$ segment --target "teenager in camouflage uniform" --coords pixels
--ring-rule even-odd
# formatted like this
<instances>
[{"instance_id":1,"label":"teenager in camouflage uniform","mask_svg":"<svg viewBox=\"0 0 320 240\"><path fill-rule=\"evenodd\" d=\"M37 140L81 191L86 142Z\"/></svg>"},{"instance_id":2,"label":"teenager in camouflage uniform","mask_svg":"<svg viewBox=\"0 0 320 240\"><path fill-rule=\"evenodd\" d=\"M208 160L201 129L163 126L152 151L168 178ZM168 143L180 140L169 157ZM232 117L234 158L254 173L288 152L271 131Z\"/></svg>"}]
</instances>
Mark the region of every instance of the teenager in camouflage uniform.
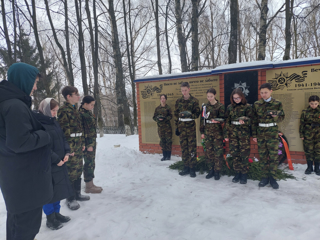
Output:
<instances>
[{"instance_id":1,"label":"teenager in camouflage uniform","mask_svg":"<svg viewBox=\"0 0 320 240\"><path fill-rule=\"evenodd\" d=\"M161 94L163 95L160 95L160 105L156 108L154 113L153 120L157 122L158 128L158 133L160 140L160 145L162 149L163 155L163 159L162 157L161 161L169 160L171 159L172 141L172 129L170 121L172 118L172 114L170 106L169 107L166 103L167 97L165 94Z\"/></svg>"},{"instance_id":2,"label":"teenager in camouflage uniform","mask_svg":"<svg viewBox=\"0 0 320 240\"><path fill-rule=\"evenodd\" d=\"M224 137L222 125L224 121L225 112L225 108L223 104L219 103L219 101L215 99L216 91L213 87L207 90L207 95L208 103L203 105L201 111L202 113L200 121L200 128L201 138L206 140L205 144L207 153L207 163L209 167L209 172L206 176L207 180L214 176L215 181L220 179L220 171L222 166L224 150L223 147L223 141Z\"/></svg>"},{"instance_id":3,"label":"teenager in camouflage uniform","mask_svg":"<svg viewBox=\"0 0 320 240\"><path fill-rule=\"evenodd\" d=\"M301 115L300 122L300 138L302 139L308 167L305 172L305 174L310 174L313 170L313 161L315 166L315 170L314 170L317 175L320 175L319 162L320 164L320 116L319 97L315 95L309 97L309 107L303 110Z\"/></svg>"},{"instance_id":4,"label":"teenager in camouflage uniform","mask_svg":"<svg viewBox=\"0 0 320 240\"><path fill-rule=\"evenodd\" d=\"M259 184L259 187L265 187L270 181L270 185L275 189L280 188L276 180L275 181L275 176L278 164L277 160L278 158L278 127L277 123L283 121L285 116L281 102L271 97L272 91L271 84L265 83L260 86L260 94L262 98L254 103L253 108L253 120L252 129L253 141L258 142L258 149L260 160L264 165L263 169L262 178Z\"/></svg>"},{"instance_id":5,"label":"teenager in camouflage uniform","mask_svg":"<svg viewBox=\"0 0 320 240\"><path fill-rule=\"evenodd\" d=\"M195 167L197 159L196 126L195 119L197 119L200 114L199 101L189 93L190 91L190 87L188 82L183 82L181 85L181 91L183 96L176 101L174 114L175 118L176 132L180 139L180 144L182 152L182 159L185 165L184 169L178 174L185 175L190 174L190 177L196 177L195 171Z\"/></svg>"},{"instance_id":6,"label":"teenager in camouflage uniform","mask_svg":"<svg viewBox=\"0 0 320 240\"><path fill-rule=\"evenodd\" d=\"M227 107L226 116L226 122L227 138L224 140L229 141L229 149L233 159L233 167L236 173L235 177L232 180L232 182L236 183L240 181L240 184L246 184L247 182L248 163L250 152L250 119L252 119L252 107L247 102L245 96L240 88L236 88L231 94L230 98L231 104Z\"/></svg>"},{"instance_id":7,"label":"teenager in camouflage uniform","mask_svg":"<svg viewBox=\"0 0 320 240\"><path fill-rule=\"evenodd\" d=\"M96 142L97 133L96 132L96 119L92 112L95 104L95 99L91 96L85 96L82 100L81 105L79 109L80 114L82 118L82 125L84 130L85 146L85 151L83 152L84 158L84 165L83 170L84 176L84 180L86 184L85 193L101 193L102 188L94 185L93 182L95 166Z\"/></svg>"},{"instance_id":8,"label":"teenager in camouflage uniform","mask_svg":"<svg viewBox=\"0 0 320 240\"><path fill-rule=\"evenodd\" d=\"M69 177L75 193L75 195L67 198L67 206L72 210L77 210L80 206L76 200L81 201L85 201L91 198L88 196L81 195L81 177L83 165L83 152L85 148L84 135L82 125L82 120L79 112L74 105L77 104L80 98L77 88L71 86L67 86L62 89L62 94L66 100L63 106L59 109L58 114L58 121L65 135L70 147L71 151L75 155L69 157L69 161L66 163L67 165Z\"/></svg>"}]
</instances>

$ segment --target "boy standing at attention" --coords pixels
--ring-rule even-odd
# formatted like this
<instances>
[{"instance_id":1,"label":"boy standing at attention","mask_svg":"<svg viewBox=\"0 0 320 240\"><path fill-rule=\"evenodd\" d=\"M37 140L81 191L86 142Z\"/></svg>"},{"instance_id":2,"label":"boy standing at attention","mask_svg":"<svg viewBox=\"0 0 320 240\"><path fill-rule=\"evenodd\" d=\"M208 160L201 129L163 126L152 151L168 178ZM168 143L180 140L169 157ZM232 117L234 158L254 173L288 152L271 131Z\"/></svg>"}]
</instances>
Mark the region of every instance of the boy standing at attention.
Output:
<instances>
[{"instance_id":1,"label":"boy standing at attention","mask_svg":"<svg viewBox=\"0 0 320 240\"><path fill-rule=\"evenodd\" d=\"M67 86L62 89L62 94L66 100L63 105L58 112L58 121L62 129L69 144L72 153L74 153L74 156L70 156L69 160L66 164L68 169L69 178L75 194L67 199L67 206L72 210L77 210L80 206L77 201L86 201L90 199L90 196L81 195L81 176L83 169L83 151L85 150L85 146L84 135L82 125L82 120L80 114L75 105L79 102L80 98L77 88L71 86Z\"/></svg>"},{"instance_id":2,"label":"boy standing at attention","mask_svg":"<svg viewBox=\"0 0 320 240\"><path fill-rule=\"evenodd\" d=\"M253 123L252 127L253 141L258 142L258 149L260 160L264 165L263 170L263 176L259 184L259 187L265 187L269 182L273 189L278 189L279 186L275 178L277 168L278 164L277 160L278 158L278 123L284 120L285 116L281 102L271 97L272 91L272 87L270 83L265 83L260 86L260 94L262 98L254 103L253 108Z\"/></svg>"},{"instance_id":3,"label":"boy standing at attention","mask_svg":"<svg viewBox=\"0 0 320 240\"><path fill-rule=\"evenodd\" d=\"M196 177L195 169L197 154L196 129L196 125L195 121L200 115L199 101L189 93L190 91L190 87L188 82L183 82L181 85L181 92L183 96L176 101L174 115L175 116L176 134L180 138L180 142L182 153L182 159L185 165L183 170L179 173L181 176L185 175L190 174L190 177Z\"/></svg>"}]
</instances>

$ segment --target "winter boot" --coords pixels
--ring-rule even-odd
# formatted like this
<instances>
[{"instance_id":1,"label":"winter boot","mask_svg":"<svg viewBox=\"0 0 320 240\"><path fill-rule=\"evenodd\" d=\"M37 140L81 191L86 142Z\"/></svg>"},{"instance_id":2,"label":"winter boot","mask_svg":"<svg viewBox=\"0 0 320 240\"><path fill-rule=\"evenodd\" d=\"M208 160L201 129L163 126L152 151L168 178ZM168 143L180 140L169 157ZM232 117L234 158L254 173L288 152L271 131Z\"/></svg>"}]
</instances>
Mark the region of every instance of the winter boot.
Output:
<instances>
[{"instance_id":1,"label":"winter boot","mask_svg":"<svg viewBox=\"0 0 320 240\"><path fill-rule=\"evenodd\" d=\"M51 214L46 216L47 218L46 226L52 230L57 230L63 227L63 225L57 220L55 216L55 212L54 212Z\"/></svg>"},{"instance_id":2,"label":"winter boot","mask_svg":"<svg viewBox=\"0 0 320 240\"><path fill-rule=\"evenodd\" d=\"M71 220L71 218L70 217L61 215L59 212L56 212L55 214L56 220L57 220L62 223L65 223Z\"/></svg>"},{"instance_id":3,"label":"winter boot","mask_svg":"<svg viewBox=\"0 0 320 240\"><path fill-rule=\"evenodd\" d=\"M206 176L206 179L209 179L213 177L214 175L214 169L212 168Z\"/></svg>"},{"instance_id":4,"label":"winter boot","mask_svg":"<svg viewBox=\"0 0 320 240\"><path fill-rule=\"evenodd\" d=\"M269 182L269 178L262 178L261 181L260 181L258 186L261 187L262 187L266 186Z\"/></svg>"},{"instance_id":5,"label":"winter boot","mask_svg":"<svg viewBox=\"0 0 320 240\"><path fill-rule=\"evenodd\" d=\"M171 160L171 151L167 151L166 160Z\"/></svg>"},{"instance_id":6,"label":"winter boot","mask_svg":"<svg viewBox=\"0 0 320 240\"><path fill-rule=\"evenodd\" d=\"M271 185L273 189L278 189L279 187L279 186L276 180L271 176L270 179L270 185Z\"/></svg>"},{"instance_id":7,"label":"winter boot","mask_svg":"<svg viewBox=\"0 0 320 240\"><path fill-rule=\"evenodd\" d=\"M314 162L315 167L314 172L315 170L316 175L320 175L319 162L314 161L316 162Z\"/></svg>"},{"instance_id":8,"label":"winter boot","mask_svg":"<svg viewBox=\"0 0 320 240\"><path fill-rule=\"evenodd\" d=\"M86 184L85 191L87 193L101 193L103 189L100 187L98 187L93 184L93 180L92 180L89 182L84 183Z\"/></svg>"},{"instance_id":9,"label":"winter boot","mask_svg":"<svg viewBox=\"0 0 320 240\"><path fill-rule=\"evenodd\" d=\"M68 208L71 210L76 210L80 208L80 206L78 202L76 201L75 196L72 196L66 199Z\"/></svg>"},{"instance_id":10,"label":"winter boot","mask_svg":"<svg viewBox=\"0 0 320 240\"><path fill-rule=\"evenodd\" d=\"M233 183L238 183L240 180L241 176L241 172L238 172L232 180Z\"/></svg>"},{"instance_id":11,"label":"winter boot","mask_svg":"<svg viewBox=\"0 0 320 240\"><path fill-rule=\"evenodd\" d=\"M240 183L241 184L246 184L247 182L247 174L241 174Z\"/></svg>"},{"instance_id":12,"label":"winter boot","mask_svg":"<svg viewBox=\"0 0 320 240\"><path fill-rule=\"evenodd\" d=\"M305 170L305 174L311 174L313 171L313 161L309 160L307 160L307 169Z\"/></svg>"},{"instance_id":13,"label":"winter boot","mask_svg":"<svg viewBox=\"0 0 320 240\"><path fill-rule=\"evenodd\" d=\"M218 171L214 171L214 178L215 180L219 180L220 178L220 172Z\"/></svg>"},{"instance_id":14,"label":"winter boot","mask_svg":"<svg viewBox=\"0 0 320 240\"><path fill-rule=\"evenodd\" d=\"M183 170L179 172L179 175L183 176L189 174L190 172L190 168L186 166L185 166Z\"/></svg>"},{"instance_id":15,"label":"winter boot","mask_svg":"<svg viewBox=\"0 0 320 240\"><path fill-rule=\"evenodd\" d=\"M194 178L195 176L196 178L195 168L190 168L190 177Z\"/></svg>"},{"instance_id":16,"label":"winter boot","mask_svg":"<svg viewBox=\"0 0 320 240\"><path fill-rule=\"evenodd\" d=\"M161 161L165 161L167 156L167 151L162 151L163 153L163 158L162 156Z\"/></svg>"},{"instance_id":17,"label":"winter boot","mask_svg":"<svg viewBox=\"0 0 320 240\"><path fill-rule=\"evenodd\" d=\"M90 200L90 196L84 195L81 194L81 178L78 178L74 183L75 195L75 199L78 201L86 201Z\"/></svg>"}]
</instances>

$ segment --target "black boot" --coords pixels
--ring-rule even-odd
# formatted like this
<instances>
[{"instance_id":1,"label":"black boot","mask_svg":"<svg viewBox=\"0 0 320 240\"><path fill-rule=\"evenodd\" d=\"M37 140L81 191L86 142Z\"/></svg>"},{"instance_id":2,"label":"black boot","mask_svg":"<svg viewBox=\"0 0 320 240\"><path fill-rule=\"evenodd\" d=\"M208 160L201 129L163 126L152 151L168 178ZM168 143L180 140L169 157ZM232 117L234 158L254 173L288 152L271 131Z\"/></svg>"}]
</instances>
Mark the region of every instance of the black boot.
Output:
<instances>
[{"instance_id":1,"label":"black boot","mask_svg":"<svg viewBox=\"0 0 320 240\"><path fill-rule=\"evenodd\" d=\"M238 183L240 180L241 176L241 172L238 172L232 180L233 183Z\"/></svg>"},{"instance_id":2,"label":"black boot","mask_svg":"<svg viewBox=\"0 0 320 240\"><path fill-rule=\"evenodd\" d=\"M272 177L270 177L270 185L271 185L273 189L278 189L279 187L279 186L276 180Z\"/></svg>"},{"instance_id":3,"label":"black boot","mask_svg":"<svg viewBox=\"0 0 320 240\"><path fill-rule=\"evenodd\" d=\"M219 180L220 178L220 172L218 171L214 171L214 178L215 180Z\"/></svg>"},{"instance_id":4,"label":"black boot","mask_svg":"<svg viewBox=\"0 0 320 240\"><path fill-rule=\"evenodd\" d=\"M167 152L166 151L162 151L163 153L163 158L162 156L161 161L165 161L166 160Z\"/></svg>"},{"instance_id":5,"label":"black boot","mask_svg":"<svg viewBox=\"0 0 320 240\"><path fill-rule=\"evenodd\" d=\"M75 199L78 201L86 201L90 200L90 196L84 195L81 194L81 178L77 179L74 183L75 193Z\"/></svg>"},{"instance_id":6,"label":"black boot","mask_svg":"<svg viewBox=\"0 0 320 240\"><path fill-rule=\"evenodd\" d=\"M246 184L247 182L247 174L241 174L240 183L241 184Z\"/></svg>"},{"instance_id":7,"label":"black boot","mask_svg":"<svg viewBox=\"0 0 320 240\"><path fill-rule=\"evenodd\" d=\"M189 174L190 172L190 168L186 166L185 166L183 170L179 172L179 175L183 176Z\"/></svg>"},{"instance_id":8,"label":"black boot","mask_svg":"<svg viewBox=\"0 0 320 240\"><path fill-rule=\"evenodd\" d=\"M314 172L315 170L316 175L320 175L319 162L314 161L316 162L314 162L315 167Z\"/></svg>"},{"instance_id":9,"label":"black boot","mask_svg":"<svg viewBox=\"0 0 320 240\"><path fill-rule=\"evenodd\" d=\"M52 230L57 230L63 227L63 224L62 226L61 222L58 221L55 216L55 212L51 214L46 216L47 218L46 226Z\"/></svg>"},{"instance_id":10,"label":"black boot","mask_svg":"<svg viewBox=\"0 0 320 240\"><path fill-rule=\"evenodd\" d=\"M214 175L214 169L212 168L206 176L206 179L209 179L213 177Z\"/></svg>"},{"instance_id":11,"label":"black boot","mask_svg":"<svg viewBox=\"0 0 320 240\"><path fill-rule=\"evenodd\" d=\"M59 212L56 212L55 215L56 218L59 222L64 223L65 223L71 220L71 218L70 217L61 215Z\"/></svg>"},{"instance_id":12,"label":"black boot","mask_svg":"<svg viewBox=\"0 0 320 240\"><path fill-rule=\"evenodd\" d=\"M311 174L313 171L313 161L309 160L307 160L307 169L305 170L305 174Z\"/></svg>"},{"instance_id":13,"label":"black boot","mask_svg":"<svg viewBox=\"0 0 320 240\"><path fill-rule=\"evenodd\" d=\"M266 186L269 182L269 178L262 178L261 181L260 181L258 186L261 187L262 187Z\"/></svg>"},{"instance_id":14,"label":"black boot","mask_svg":"<svg viewBox=\"0 0 320 240\"><path fill-rule=\"evenodd\" d=\"M194 178L195 176L196 178L195 168L190 168L190 177Z\"/></svg>"},{"instance_id":15,"label":"black boot","mask_svg":"<svg viewBox=\"0 0 320 240\"><path fill-rule=\"evenodd\" d=\"M167 151L166 160L171 160L171 151Z\"/></svg>"}]
</instances>

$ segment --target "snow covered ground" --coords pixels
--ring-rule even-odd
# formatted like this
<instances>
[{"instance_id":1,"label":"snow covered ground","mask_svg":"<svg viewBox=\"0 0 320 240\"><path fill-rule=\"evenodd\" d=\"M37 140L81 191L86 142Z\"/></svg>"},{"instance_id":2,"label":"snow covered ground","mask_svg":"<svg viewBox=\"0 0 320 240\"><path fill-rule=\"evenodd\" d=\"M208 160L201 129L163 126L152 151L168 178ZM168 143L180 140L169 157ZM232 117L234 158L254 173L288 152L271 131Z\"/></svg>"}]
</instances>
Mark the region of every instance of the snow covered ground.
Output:
<instances>
[{"instance_id":1,"label":"snow covered ground","mask_svg":"<svg viewBox=\"0 0 320 240\"><path fill-rule=\"evenodd\" d=\"M171 161L160 162L160 155L143 154L138 151L138 136L106 135L98 140L98 145L95 184L104 188L102 194L90 194L92 200L85 202L81 202L81 208L76 211L70 211L62 200L61 213L69 216L73 219L61 229L54 232L45 226L46 218L44 213L40 232L35 239L40 240L90 240L94 239L109 240L177 240L188 239L247 240L256 239L261 240L318 239L320 226L320 177L313 174L307 177L304 173L306 166L297 164L293 173L298 180L279 181L280 189L275 191L270 187L258 188L258 181L248 180L247 185L233 184L230 177L223 176L219 181L205 179L205 175L198 175L195 179L179 176L177 171L168 169L169 165L181 159L173 157ZM0 196L0 239L5 239L5 230L6 212L3 198ZM114 144L121 144L121 148L114 148Z\"/></svg>"}]
</instances>

